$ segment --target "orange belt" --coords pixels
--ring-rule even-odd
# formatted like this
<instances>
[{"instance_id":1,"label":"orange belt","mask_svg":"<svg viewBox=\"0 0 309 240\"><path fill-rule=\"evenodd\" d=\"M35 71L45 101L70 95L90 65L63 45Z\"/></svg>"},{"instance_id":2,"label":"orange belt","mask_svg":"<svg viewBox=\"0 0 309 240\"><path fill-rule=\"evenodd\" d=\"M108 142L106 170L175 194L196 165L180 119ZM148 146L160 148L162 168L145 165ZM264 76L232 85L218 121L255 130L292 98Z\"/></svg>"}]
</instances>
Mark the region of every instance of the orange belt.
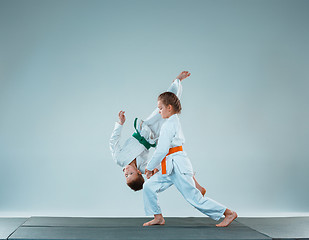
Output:
<instances>
[{"instance_id":1,"label":"orange belt","mask_svg":"<svg viewBox=\"0 0 309 240\"><path fill-rule=\"evenodd\" d=\"M167 156L174 153L181 151L183 151L183 150L182 146L178 146L176 147L170 148L168 153L164 158L161 163L162 174L166 174L166 156Z\"/></svg>"}]
</instances>

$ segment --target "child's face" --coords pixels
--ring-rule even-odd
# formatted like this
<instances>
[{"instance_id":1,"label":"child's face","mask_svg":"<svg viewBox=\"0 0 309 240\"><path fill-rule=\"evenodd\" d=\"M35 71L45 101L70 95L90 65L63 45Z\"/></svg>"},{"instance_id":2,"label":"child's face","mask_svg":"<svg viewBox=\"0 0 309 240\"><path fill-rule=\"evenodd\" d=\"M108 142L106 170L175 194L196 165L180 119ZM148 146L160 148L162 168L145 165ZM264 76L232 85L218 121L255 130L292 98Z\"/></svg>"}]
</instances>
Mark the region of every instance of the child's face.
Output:
<instances>
[{"instance_id":1,"label":"child's face","mask_svg":"<svg viewBox=\"0 0 309 240\"><path fill-rule=\"evenodd\" d=\"M138 169L133 167L134 166L128 165L127 164L123 170L126 180L127 184L128 183L135 179L138 175L138 174L142 174L141 173Z\"/></svg>"},{"instance_id":2,"label":"child's face","mask_svg":"<svg viewBox=\"0 0 309 240\"><path fill-rule=\"evenodd\" d=\"M165 106L159 99L158 104L159 112L163 119L169 118L169 117L173 115L173 109L171 105Z\"/></svg>"}]
</instances>

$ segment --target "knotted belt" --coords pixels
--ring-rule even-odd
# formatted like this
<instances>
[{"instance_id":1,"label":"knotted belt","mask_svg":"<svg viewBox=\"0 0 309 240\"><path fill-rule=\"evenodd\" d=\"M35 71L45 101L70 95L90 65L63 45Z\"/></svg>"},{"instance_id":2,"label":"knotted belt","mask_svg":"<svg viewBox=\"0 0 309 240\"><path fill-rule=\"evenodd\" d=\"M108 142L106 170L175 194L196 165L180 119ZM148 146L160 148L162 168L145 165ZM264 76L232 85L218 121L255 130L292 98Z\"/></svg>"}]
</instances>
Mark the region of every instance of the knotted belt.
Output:
<instances>
[{"instance_id":1,"label":"knotted belt","mask_svg":"<svg viewBox=\"0 0 309 240\"><path fill-rule=\"evenodd\" d=\"M181 151L183 151L183 150L182 146L178 146L176 147L170 148L168 153L164 158L161 163L161 166L162 174L166 174L166 157L171 154Z\"/></svg>"},{"instance_id":2,"label":"knotted belt","mask_svg":"<svg viewBox=\"0 0 309 240\"><path fill-rule=\"evenodd\" d=\"M150 147L156 147L156 143L152 144L151 144L142 136L141 135L137 129L136 127L137 119L136 117L134 123L134 127L136 131L137 132L134 132L132 136L138 140L139 142L140 143L145 146L145 147L148 151Z\"/></svg>"}]
</instances>

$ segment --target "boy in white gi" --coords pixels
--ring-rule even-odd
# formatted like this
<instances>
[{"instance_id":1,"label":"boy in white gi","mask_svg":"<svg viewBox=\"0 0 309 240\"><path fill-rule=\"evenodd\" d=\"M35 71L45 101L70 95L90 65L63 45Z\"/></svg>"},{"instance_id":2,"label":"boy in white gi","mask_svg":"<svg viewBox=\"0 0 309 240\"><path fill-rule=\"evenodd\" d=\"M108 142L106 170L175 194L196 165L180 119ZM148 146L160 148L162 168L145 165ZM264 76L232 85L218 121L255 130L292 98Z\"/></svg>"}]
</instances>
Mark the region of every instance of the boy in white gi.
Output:
<instances>
[{"instance_id":1,"label":"boy in white gi","mask_svg":"<svg viewBox=\"0 0 309 240\"><path fill-rule=\"evenodd\" d=\"M159 135L162 124L165 120L161 116L157 107L150 116L144 121L139 121L136 127L137 132L127 139L125 143L122 147L119 144L122 129L125 119L124 111L120 111L118 115L120 121L115 123L114 130L110 139L110 148L112 156L116 163L122 167L126 178L127 185L132 189L136 191L141 190L143 187L144 179L142 175L145 171L145 168L148 162L149 147L154 146ZM181 81L190 76L190 72L184 71L177 76L167 91L176 94L176 96L180 98L182 91ZM194 178L196 186L204 196L206 192L205 188L201 187ZM138 132L139 136L136 136Z\"/></svg>"},{"instance_id":2,"label":"boy in white gi","mask_svg":"<svg viewBox=\"0 0 309 240\"><path fill-rule=\"evenodd\" d=\"M157 225L163 225L165 222L160 208L158 204L158 193L164 191L174 184L186 200L193 206L201 212L218 221L224 214L225 218L221 223L216 225L218 227L226 227L237 217L237 213L231 210L211 199L203 196L197 189L194 184L193 173L191 162L182 148L185 139L182 131L178 115L181 111L181 105L177 96L170 92L164 92L158 98L158 106L159 112L165 121L161 128L156 150L152 158L149 162L146 168L146 177L150 179L144 183L144 189L143 194L144 200L144 204L146 215L154 215L154 219L148 222L144 223L144 226ZM161 169L159 173L154 174L154 170L161 162Z\"/></svg>"}]
</instances>

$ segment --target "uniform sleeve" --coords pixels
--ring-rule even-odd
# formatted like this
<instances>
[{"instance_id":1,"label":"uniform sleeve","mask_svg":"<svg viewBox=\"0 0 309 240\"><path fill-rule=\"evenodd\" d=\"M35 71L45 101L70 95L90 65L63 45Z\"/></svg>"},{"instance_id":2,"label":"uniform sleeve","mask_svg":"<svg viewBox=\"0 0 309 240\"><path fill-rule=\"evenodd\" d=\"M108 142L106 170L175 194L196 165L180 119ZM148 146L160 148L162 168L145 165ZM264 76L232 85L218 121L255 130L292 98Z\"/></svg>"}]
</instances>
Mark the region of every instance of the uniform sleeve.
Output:
<instances>
[{"instance_id":1,"label":"uniform sleeve","mask_svg":"<svg viewBox=\"0 0 309 240\"><path fill-rule=\"evenodd\" d=\"M109 141L110 147L110 148L113 158L116 152L121 150L121 148L119 144L120 136L121 138L121 133L123 126L117 122L116 121L114 128L114 129L110 138L110 143Z\"/></svg>"},{"instance_id":2,"label":"uniform sleeve","mask_svg":"<svg viewBox=\"0 0 309 240\"><path fill-rule=\"evenodd\" d=\"M176 133L175 128L173 125L168 122L165 122L161 129L157 147L154 153L152 158L149 162L146 168L150 171L154 170L157 166L159 166L161 162L168 153L171 145L172 140Z\"/></svg>"},{"instance_id":3,"label":"uniform sleeve","mask_svg":"<svg viewBox=\"0 0 309 240\"><path fill-rule=\"evenodd\" d=\"M167 91L170 92L174 93L179 99L180 99L180 98L182 94L182 88L181 81L179 79L175 79L171 85L168 89Z\"/></svg>"}]
</instances>

